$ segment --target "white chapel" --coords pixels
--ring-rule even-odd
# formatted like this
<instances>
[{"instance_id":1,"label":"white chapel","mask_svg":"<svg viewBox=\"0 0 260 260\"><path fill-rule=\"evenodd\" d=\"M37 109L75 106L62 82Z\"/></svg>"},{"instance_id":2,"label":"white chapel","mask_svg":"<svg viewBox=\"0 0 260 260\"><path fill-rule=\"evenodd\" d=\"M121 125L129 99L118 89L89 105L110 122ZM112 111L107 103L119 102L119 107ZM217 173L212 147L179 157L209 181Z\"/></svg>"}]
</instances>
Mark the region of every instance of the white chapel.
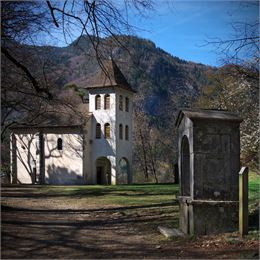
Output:
<instances>
[{"instance_id":1,"label":"white chapel","mask_svg":"<svg viewBox=\"0 0 260 260\"><path fill-rule=\"evenodd\" d=\"M43 125L31 126L18 126L12 128L11 139L11 171L12 183L37 184L62 184L66 185L79 184L127 184L132 182L132 127L133 97L135 92L129 84L120 70L114 61L111 59L104 63L105 68L96 75L94 84L87 87L89 104L89 113L84 123L76 124Z\"/></svg>"}]
</instances>

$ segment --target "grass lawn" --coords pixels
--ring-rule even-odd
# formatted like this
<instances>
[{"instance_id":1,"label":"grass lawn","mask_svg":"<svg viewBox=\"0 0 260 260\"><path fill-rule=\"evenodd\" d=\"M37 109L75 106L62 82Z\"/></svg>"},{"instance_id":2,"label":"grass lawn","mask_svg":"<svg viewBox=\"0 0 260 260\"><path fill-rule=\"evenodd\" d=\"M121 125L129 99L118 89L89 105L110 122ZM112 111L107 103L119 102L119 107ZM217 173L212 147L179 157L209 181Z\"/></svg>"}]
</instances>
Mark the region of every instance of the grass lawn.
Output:
<instances>
[{"instance_id":1,"label":"grass lawn","mask_svg":"<svg viewBox=\"0 0 260 260\"><path fill-rule=\"evenodd\" d=\"M260 197L260 175L255 172L251 172L253 171L249 172L249 211L253 210L259 203Z\"/></svg>"},{"instance_id":2,"label":"grass lawn","mask_svg":"<svg viewBox=\"0 0 260 260\"><path fill-rule=\"evenodd\" d=\"M132 213L134 208L141 214L146 212L155 210L153 206L157 206L157 211L160 206L160 214L167 213L169 214L174 209L174 215L176 218L174 221L165 223L167 225L177 227L178 223L178 202L175 200L179 193L179 185L173 184L134 184L132 185L125 185L109 186L99 185L77 186L41 186L42 188L41 192L43 192L47 195L54 195L58 194L62 197L65 196L69 196L73 198L79 199L83 202L93 206L97 205L105 207L110 205L126 207L123 213L126 214L131 211ZM260 190L259 191L260 183L260 176L255 172L249 171L249 212L251 216L250 222L256 222L250 224L258 225L256 218L258 218L257 211L258 213Z\"/></svg>"},{"instance_id":3,"label":"grass lawn","mask_svg":"<svg viewBox=\"0 0 260 260\"><path fill-rule=\"evenodd\" d=\"M2 258L42 259L59 258L81 259L92 258L177 258L201 258L205 259L214 258L258 258L258 231L251 229L250 234L244 238L240 238L238 232L210 236L177 238L172 240L164 238L158 231L158 226L178 228L179 208L176 198L179 192L179 186L174 184L146 184L137 185L99 186L95 185L75 186L27 185L7 186L2 188L2 246ZM254 173L249 174L249 208L253 209L259 200L259 189L260 177Z\"/></svg>"},{"instance_id":4,"label":"grass lawn","mask_svg":"<svg viewBox=\"0 0 260 260\"><path fill-rule=\"evenodd\" d=\"M175 184L134 184L132 185L120 185L112 186L96 185L74 186L39 186L41 189L31 191L37 196L37 193L48 198L56 197L62 202L67 201L68 208L72 205L76 205L81 208L88 207L97 208L95 207L104 208L112 207L117 208L118 213L126 217L151 216L160 216L153 220L143 224L143 229L152 229L157 230L158 225L162 225L178 228L178 220L179 208L176 198L179 192L179 186Z\"/></svg>"},{"instance_id":5,"label":"grass lawn","mask_svg":"<svg viewBox=\"0 0 260 260\"><path fill-rule=\"evenodd\" d=\"M61 196L69 196L76 197L80 198L89 197L93 198L95 204L97 203L101 205L111 204L115 205L128 206L145 206L147 205L164 203L166 204L173 203L178 195L179 191L179 185L173 184L134 184L132 185L126 185L108 186L98 185L76 186L41 186L41 192L43 192L47 195L58 194ZM249 174L249 209L253 209L258 202L259 204L260 186L260 176L254 172L250 171Z\"/></svg>"},{"instance_id":6,"label":"grass lawn","mask_svg":"<svg viewBox=\"0 0 260 260\"><path fill-rule=\"evenodd\" d=\"M98 185L76 186L42 186L44 192L48 195L54 194L58 194L62 196L68 196L77 197L83 199L85 197L92 198L92 202L104 206L108 204L112 205L129 206L144 206L156 204L169 204L174 202L179 191L178 185L172 184L161 184L157 185L149 184L144 184L142 185L127 185L105 186Z\"/></svg>"},{"instance_id":7,"label":"grass lawn","mask_svg":"<svg viewBox=\"0 0 260 260\"><path fill-rule=\"evenodd\" d=\"M85 201L89 204L104 206L108 205L127 206L143 206L161 204L176 204L176 198L179 193L179 185L173 184L135 184L131 185L118 185L114 186L94 185L70 186L60 186L46 185L36 186L40 189L31 189L31 194L37 196L37 192L44 196L49 197L54 196L58 196L61 198L68 197ZM259 189L260 185L260 176L254 172L249 172L249 209L253 210L259 202L259 197L260 193ZM29 189L28 187L26 191L30 192Z\"/></svg>"}]
</instances>

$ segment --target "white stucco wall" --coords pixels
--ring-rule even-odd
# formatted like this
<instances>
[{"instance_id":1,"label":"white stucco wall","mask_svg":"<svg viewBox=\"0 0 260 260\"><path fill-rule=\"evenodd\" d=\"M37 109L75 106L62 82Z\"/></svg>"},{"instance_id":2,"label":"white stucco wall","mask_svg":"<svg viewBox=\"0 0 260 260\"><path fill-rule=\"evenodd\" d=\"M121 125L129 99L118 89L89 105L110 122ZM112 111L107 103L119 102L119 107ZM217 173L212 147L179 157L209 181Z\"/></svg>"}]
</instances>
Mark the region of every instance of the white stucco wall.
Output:
<instances>
[{"instance_id":1,"label":"white stucco wall","mask_svg":"<svg viewBox=\"0 0 260 260\"><path fill-rule=\"evenodd\" d=\"M43 133L44 145L44 171L44 181L48 184L82 184L86 183L83 168L87 168L87 162L83 163L83 135L78 129L77 131L69 129L50 129L45 130L49 133ZM16 154L16 166L13 161L12 171L17 174L18 183L22 183L31 184L33 180L34 172L33 168L36 168L36 182L39 183L40 179L40 159L39 138L39 134L34 130L32 134L25 133L31 130L24 129L21 133L14 134L16 141L16 149L11 151ZM57 150L57 142L58 138L62 138L63 144L62 150ZM89 156L86 157L88 161Z\"/></svg>"},{"instance_id":2,"label":"white stucco wall","mask_svg":"<svg viewBox=\"0 0 260 260\"><path fill-rule=\"evenodd\" d=\"M38 160L36 153L37 147L36 149L38 135L34 134L15 134L16 144L17 167L17 175L18 183L31 184L33 179L33 168L37 168L37 158Z\"/></svg>"},{"instance_id":3,"label":"white stucco wall","mask_svg":"<svg viewBox=\"0 0 260 260\"><path fill-rule=\"evenodd\" d=\"M117 141L116 148L117 154L116 159L117 157L117 171L119 171L119 162L122 158L126 159L129 165L129 170L128 183L133 181L132 180L132 145L133 137L132 133L133 129L132 123L133 105L133 93L121 89L117 89L116 94L117 105L116 108L116 115ZM119 108L119 96L122 95L123 99L123 110L122 112ZM122 124L123 128L123 138L124 139L120 140L119 135L119 125ZM125 98L128 97L129 101L129 112L125 111ZM127 141L125 138L125 128L126 124L128 127L129 138Z\"/></svg>"},{"instance_id":4,"label":"white stucco wall","mask_svg":"<svg viewBox=\"0 0 260 260\"><path fill-rule=\"evenodd\" d=\"M52 133L44 135L45 145L45 183L50 184L84 184L83 171L83 136L79 134L57 134ZM60 137L63 141L63 149L58 151L57 146L57 141Z\"/></svg>"},{"instance_id":5,"label":"white stucco wall","mask_svg":"<svg viewBox=\"0 0 260 260\"><path fill-rule=\"evenodd\" d=\"M92 138L91 140L92 132L92 116L90 116L90 117L83 129L84 138L83 143L83 174L84 182L87 184L91 184L92 182L92 171L91 167L92 167L91 161L92 155Z\"/></svg>"},{"instance_id":6,"label":"white stucco wall","mask_svg":"<svg viewBox=\"0 0 260 260\"><path fill-rule=\"evenodd\" d=\"M131 92L118 88L99 88L95 89L91 89L89 93L89 110L93 113L92 120L91 156L92 166L92 178L91 183L96 184L96 160L101 157L105 157L110 160L111 166L111 183L116 185L116 174L118 171L118 166L120 158L126 158L129 164L129 168L131 173L132 165L132 112L133 108L132 103L132 98L133 94ZM111 135L110 139L104 139L104 126L106 123L110 124ZM104 110L104 98L106 94L110 94L110 109ZM96 95L101 95L101 109L97 110L95 108L95 99ZM96 139L96 124L100 122L101 126L102 134L100 139ZM123 140L119 140L119 124L123 124ZM121 94L123 97L123 111L119 110L119 97ZM129 112L125 112L125 99L127 96L129 99ZM125 140L125 126L128 125L129 129L129 140ZM131 182L131 175L130 180Z\"/></svg>"},{"instance_id":7,"label":"white stucco wall","mask_svg":"<svg viewBox=\"0 0 260 260\"><path fill-rule=\"evenodd\" d=\"M103 88L99 89L95 89L89 91L89 111L92 112L92 122L91 127L92 131L91 146L91 150L92 176L91 183L96 184L96 160L101 157L105 157L110 160L111 166L111 183L115 185L116 167L116 162L115 158L116 154L116 131L115 133L116 125L116 95L112 88ZM110 125L110 138L105 140L104 133L104 126L108 122ZM104 109L104 98L106 94L110 94L110 109ZM97 110L95 108L95 99L96 95L101 95L101 109ZM96 126L97 122L101 124L101 138L96 140Z\"/></svg>"}]
</instances>

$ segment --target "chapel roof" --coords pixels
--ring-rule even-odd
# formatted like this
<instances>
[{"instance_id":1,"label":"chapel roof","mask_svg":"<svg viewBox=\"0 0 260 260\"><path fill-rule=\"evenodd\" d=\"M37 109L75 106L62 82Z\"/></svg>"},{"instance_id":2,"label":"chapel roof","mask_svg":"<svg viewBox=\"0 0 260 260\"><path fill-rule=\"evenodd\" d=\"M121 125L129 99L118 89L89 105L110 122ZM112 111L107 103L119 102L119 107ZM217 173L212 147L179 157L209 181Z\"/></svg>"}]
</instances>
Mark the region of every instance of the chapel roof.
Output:
<instances>
[{"instance_id":1,"label":"chapel roof","mask_svg":"<svg viewBox=\"0 0 260 260\"><path fill-rule=\"evenodd\" d=\"M21 129L41 129L54 128L58 129L59 128L81 128L82 126L82 124L68 125L57 125L45 124L42 124L38 125L21 125L11 126L10 129L13 130L18 129L16 130Z\"/></svg>"},{"instance_id":2,"label":"chapel roof","mask_svg":"<svg viewBox=\"0 0 260 260\"><path fill-rule=\"evenodd\" d=\"M17 134L35 134L40 132L43 133L65 133L69 134L76 133L82 133L83 127L83 125L67 125L63 124L65 125L36 125L32 126L24 125L19 125L11 127L10 128L11 132Z\"/></svg>"},{"instance_id":3,"label":"chapel roof","mask_svg":"<svg viewBox=\"0 0 260 260\"><path fill-rule=\"evenodd\" d=\"M85 88L88 89L102 88L113 87L118 87L135 93L136 92L127 81L125 77L113 59L110 59L103 62L102 67L91 81L92 83L88 84L90 85Z\"/></svg>"},{"instance_id":4,"label":"chapel roof","mask_svg":"<svg viewBox=\"0 0 260 260\"><path fill-rule=\"evenodd\" d=\"M68 129L66 130L72 129L76 130L77 129L82 129L87 122L91 117L92 113L89 113L84 115L84 120L80 117L75 114L71 115L60 116L57 114L49 114L45 115L45 119L42 118L42 120L31 125L26 124L26 122L22 122L18 124L11 126L10 128L13 132L20 131L33 132L37 131L50 132L53 130L57 130Z\"/></svg>"},{"instance_id":5,"label":"chapel roof","mask_svg":"<svg viewBox=\"0 0 260 260\"><path fill-rule=\"evenodd\" d=\"M189 118L193 121L198 120L214 120L229 121L241 123L244 120L236 113L225 110L211 109L183 109L179 111L175 124L177 126L179 126L184 116L188 117Z\"/></svg>"}]
</instances>

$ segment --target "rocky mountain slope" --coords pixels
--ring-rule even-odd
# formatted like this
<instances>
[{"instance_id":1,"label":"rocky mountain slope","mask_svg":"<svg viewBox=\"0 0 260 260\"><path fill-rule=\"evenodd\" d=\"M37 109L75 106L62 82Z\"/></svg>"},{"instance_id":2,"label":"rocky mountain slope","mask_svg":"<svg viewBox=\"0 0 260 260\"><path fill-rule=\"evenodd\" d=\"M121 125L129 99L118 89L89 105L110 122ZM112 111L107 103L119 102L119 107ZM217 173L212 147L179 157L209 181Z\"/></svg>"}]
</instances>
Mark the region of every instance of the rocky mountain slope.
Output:
<instances>
[{"instance_id":1,"label":"rocky mountain slope","mask_svg":"<svg viewBox=\"0 0 260 260\"><path fill-rule=\"evenodd\" d=\"M115 61L129 82L138 92L137 99L143 101L145 110L151 117L165 116L166 111L171 112L180 107L189 106L189 104L198 94L200 89L207 81L206 71L215 69L208 66L196 63L184 61L167 53L161 49L156 47L154 43L150 41L131 36L120 36L119 39L125 47L113 47L110 43L110 38L103 39L101 44L104 46L102 56L106 58L112 57ZM83 88L91 83L92 78L100 68L95 58L95 53L88 38L83 37L68 46L61 48L48 46L36 47L38 55L48 61L50 72L61 92L65 85L75 84Z\"/></svg>"}]
</instances>

